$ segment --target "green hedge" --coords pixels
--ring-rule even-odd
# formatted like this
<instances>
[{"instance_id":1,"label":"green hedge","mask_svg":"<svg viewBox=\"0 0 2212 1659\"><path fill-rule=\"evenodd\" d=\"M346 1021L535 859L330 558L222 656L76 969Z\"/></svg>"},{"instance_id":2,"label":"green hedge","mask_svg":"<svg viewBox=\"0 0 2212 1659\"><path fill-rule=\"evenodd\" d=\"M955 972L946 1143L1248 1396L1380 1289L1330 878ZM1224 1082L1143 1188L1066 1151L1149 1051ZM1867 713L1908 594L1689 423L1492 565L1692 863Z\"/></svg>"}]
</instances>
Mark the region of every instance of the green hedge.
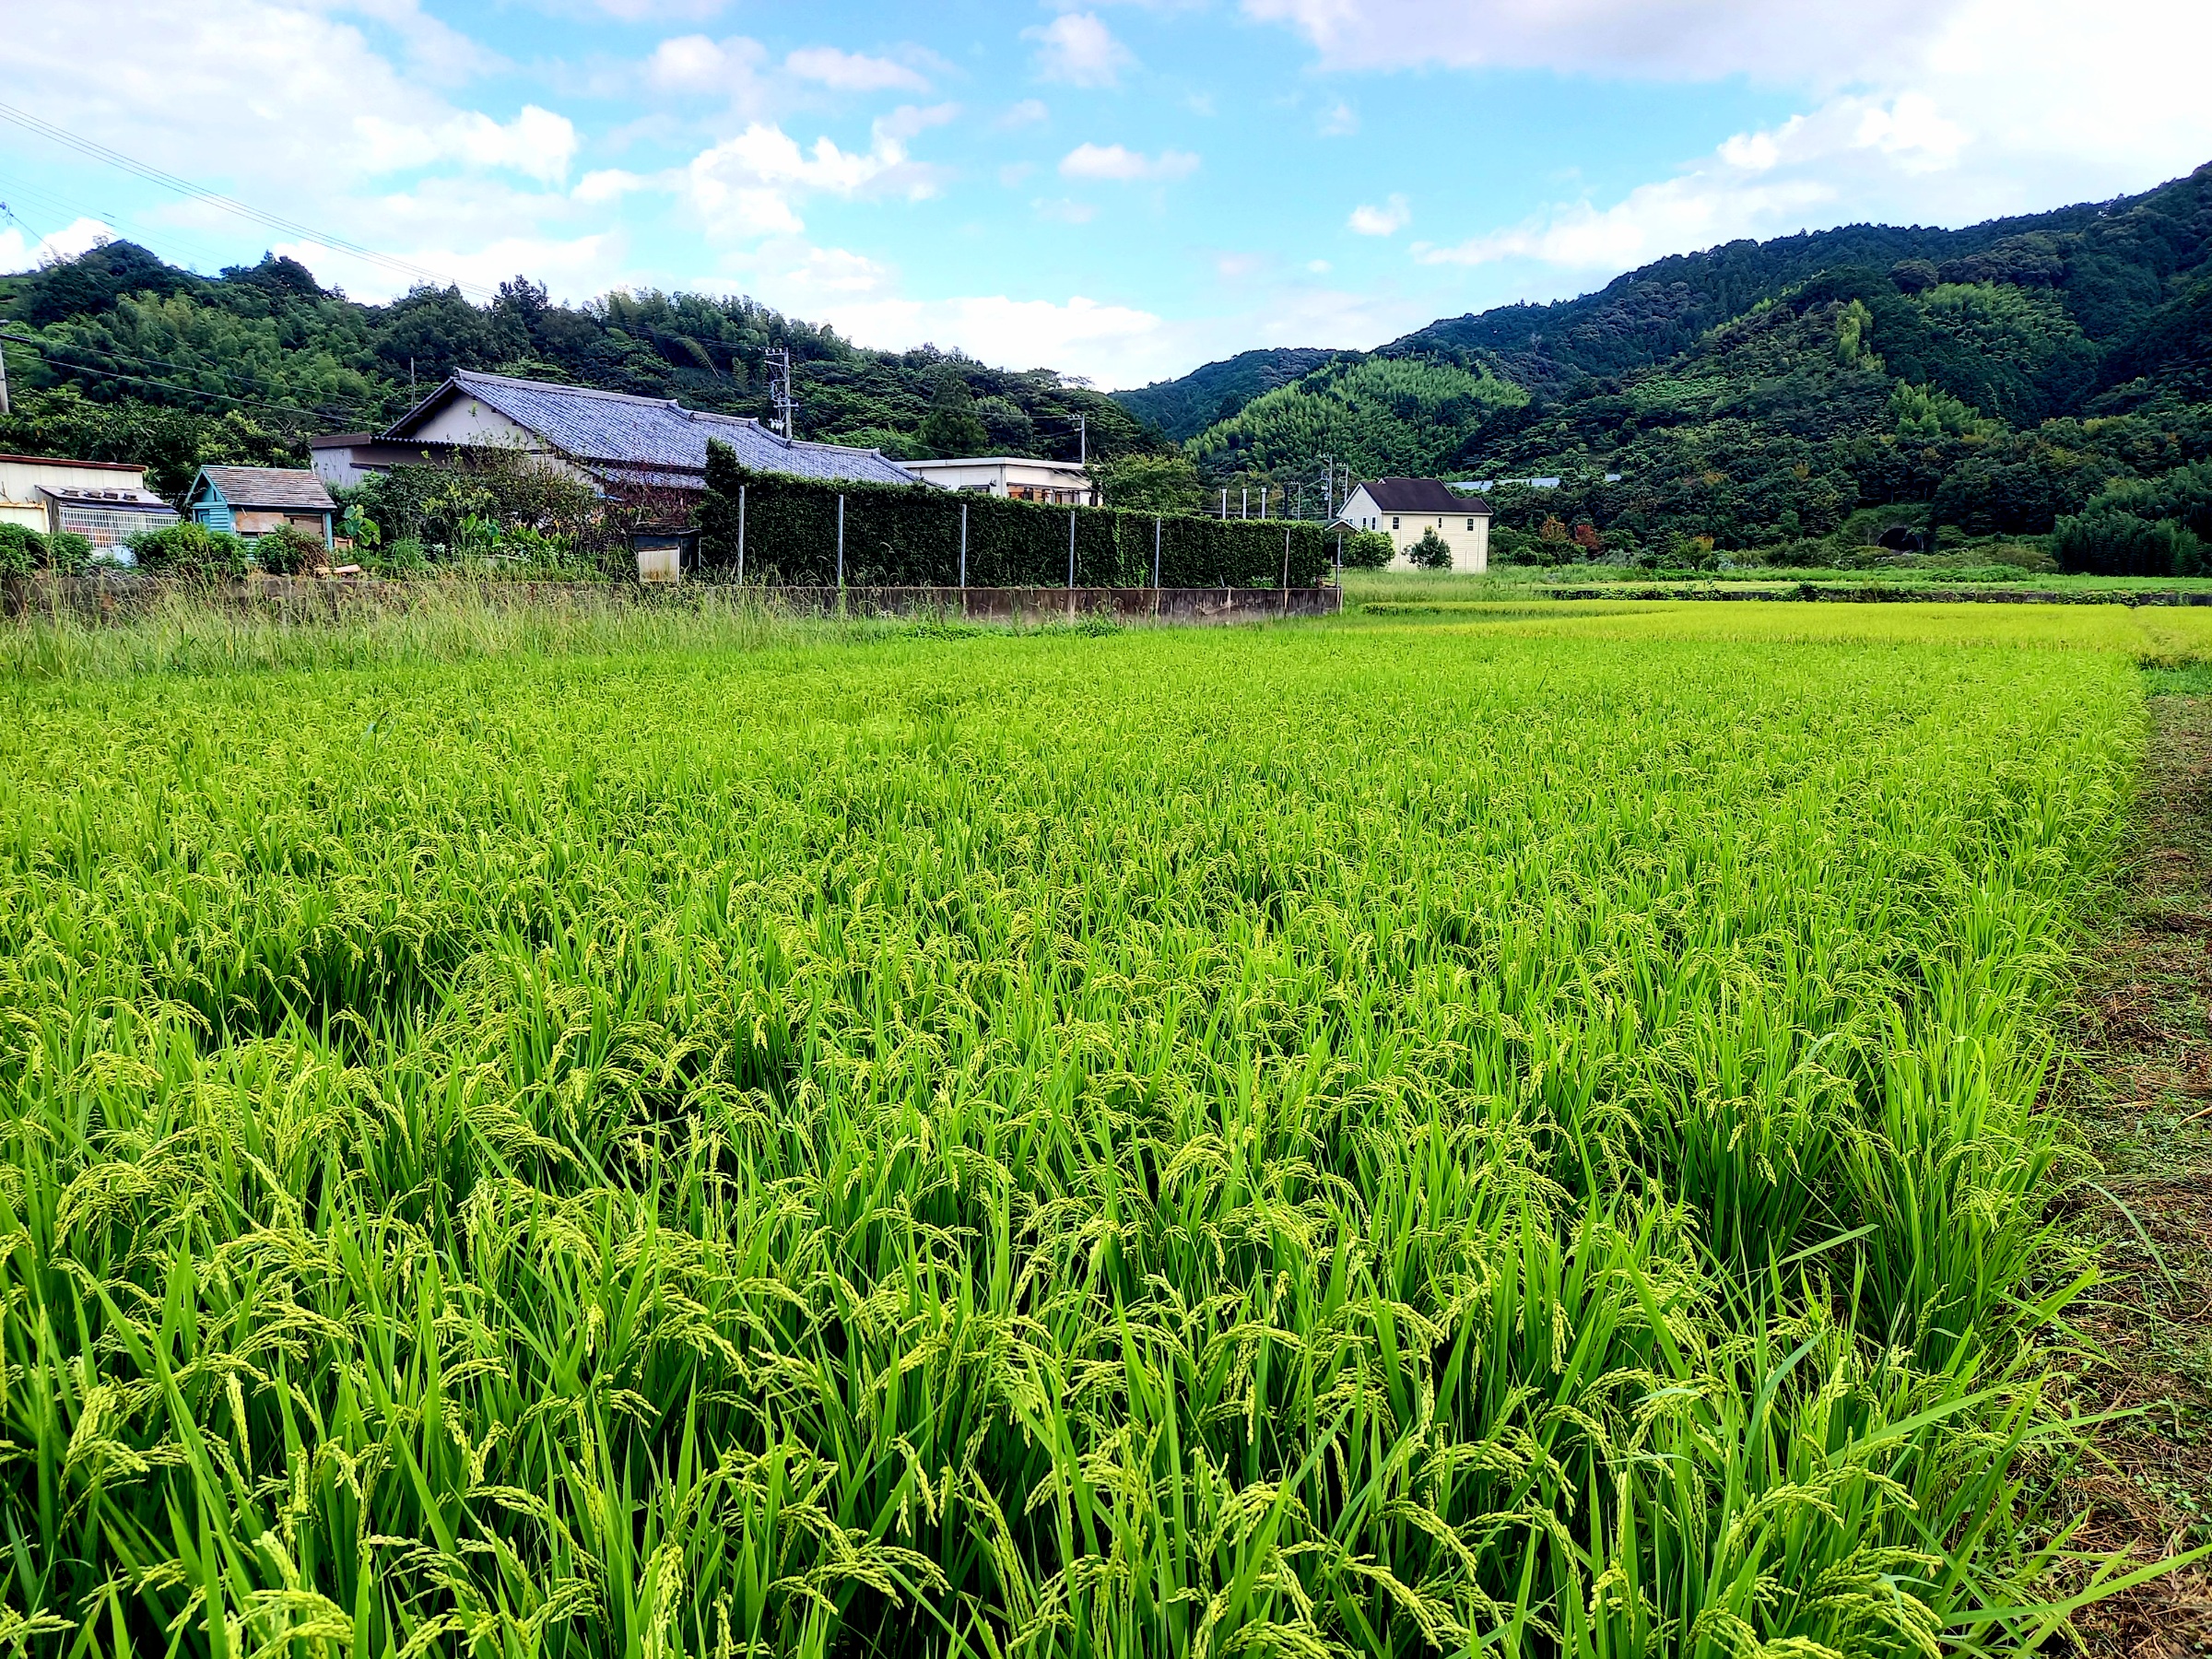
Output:
<instances>
[{"instance_id":1,"label":"green hedge","mask_svg":"<svg viewBox=\"0 0 2212 1659\"><path fill-rule=\"evenodd\" d=\"M839 500L844 502L844 581L850 585L952 585L959 582L961 509L968 512L968 584L980 587L1054 587L1069 585L1069 520L1075 524L1074 586L1143 587L1154 582L1155 514L1118 510L1057 507L933 488L818 481L750 471L724 444L710 444L705 503L700 511L700 565L727 571L737 563L738 491L743 486L745 571L747 582L826 585L836 582ZM1335 535L1311 522L1221 520L1186 515L1159 516L1159 582L1170 588L1277 584L1283 581L1287 539L1290 586L1311 586L1320 582L1335 561Z\"/></svg>"}]
</instances>

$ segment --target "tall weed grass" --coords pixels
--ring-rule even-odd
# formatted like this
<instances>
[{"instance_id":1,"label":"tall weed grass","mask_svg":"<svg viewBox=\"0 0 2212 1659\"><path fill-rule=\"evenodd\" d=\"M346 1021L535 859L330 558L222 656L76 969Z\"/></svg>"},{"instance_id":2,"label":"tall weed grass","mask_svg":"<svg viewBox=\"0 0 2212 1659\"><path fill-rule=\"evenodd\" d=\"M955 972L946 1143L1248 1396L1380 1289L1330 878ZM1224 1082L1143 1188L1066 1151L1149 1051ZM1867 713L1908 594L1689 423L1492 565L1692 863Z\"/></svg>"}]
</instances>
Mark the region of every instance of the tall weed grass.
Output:
<instances>
[{"instance_id":1,"label":"tall weed grass","mask_svg":"<svg viewBox=\"0 0 2212 1659\"><path fill-rule=\"evenodd\" d=\"M2139 736L2139 691L2125 653L1807 646L1428 629L887 640L866 652L776 635L748 653L684 652L700 624L655 617L634 655L447 653L439 635L254 677L136 676L96 654L11 689L0 771L0 1644L48 1654L1408 1654L1820 1656L2030 1651L2060 1625L2083 1569L2042 1495L2069 1442L2041 1381L2083 1276L2046 1228L2059 1142L2041 1096L2077 929L2106 874ZM287 666L279 648L178 642L132 665Z\"/></svg>"}]
</instances>

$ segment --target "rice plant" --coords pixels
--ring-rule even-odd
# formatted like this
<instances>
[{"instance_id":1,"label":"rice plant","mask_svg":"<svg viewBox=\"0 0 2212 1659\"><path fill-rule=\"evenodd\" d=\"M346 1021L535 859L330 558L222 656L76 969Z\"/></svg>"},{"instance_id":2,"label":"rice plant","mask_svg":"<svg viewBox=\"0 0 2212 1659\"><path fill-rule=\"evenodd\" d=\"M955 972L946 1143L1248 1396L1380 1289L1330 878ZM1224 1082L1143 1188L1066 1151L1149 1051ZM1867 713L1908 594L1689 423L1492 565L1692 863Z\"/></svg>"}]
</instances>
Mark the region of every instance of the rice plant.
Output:
<instances>
[{"instance_id":1,"label":"rice plant","mask_svg":"<svg viewBox=\"0 0 2212 1659\"><path fill-rule=\"evenodd\" d=\"M2048 1477L2070 1441L2042 1381L2086 1272L2046 1232L2060 1137L2041 1098L2070 960L2108 871L2141 735L2136 650L1965 647L1901 615L1882 647L1707 636L1723 617L1071 637L678 633L515 647L404 640L211 674L205 650L99 642L6 683L0 769L0 1650L44 1654L625 1654L1845 1656L2022 1652L2060 1628L2084 1579Z\"/></svg>"}]
</instances>

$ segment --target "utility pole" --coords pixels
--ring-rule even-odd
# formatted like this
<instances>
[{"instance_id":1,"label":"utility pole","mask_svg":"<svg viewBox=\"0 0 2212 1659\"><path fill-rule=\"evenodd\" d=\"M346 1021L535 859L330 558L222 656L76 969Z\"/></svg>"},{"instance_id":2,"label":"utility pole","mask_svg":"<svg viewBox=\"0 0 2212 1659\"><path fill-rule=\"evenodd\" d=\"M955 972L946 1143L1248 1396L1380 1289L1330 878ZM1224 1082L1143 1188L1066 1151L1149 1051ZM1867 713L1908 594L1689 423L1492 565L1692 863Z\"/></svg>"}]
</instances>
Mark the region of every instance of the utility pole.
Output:
<instances>
[{"instance_id":1,"label":"utility pole","mask_svg":"<svg viewBox=\"0 0 2212 1659\"><path fill-rule=\"evenodd\" d=\"M5 347L0 346L0 418L11 414L5 352Z\"/></svg>"},{"instance_id":2,"label":"utility pole","mask_svg":"<svg viewBox=\"0 0 2212 1659\"><path fill-rule=\"evenodd\" d=\"M793 438L796 401L789 347L771 349L766 355L767 365L771 374L771 403L774 412L771 424L781 427L782 434L787 441Z\"/></svg>"},{"instance_id":3,"label":"utility pole","mask_svg":"<svg viewBox=\"0 0 2212 1659\"><path fill-rule=\"evenodd\" d=\"M1079 466L1087 468L1088 459L1087 438L1087 415L1078 414L1079 452Z\"/></svg>"}]
</instances>

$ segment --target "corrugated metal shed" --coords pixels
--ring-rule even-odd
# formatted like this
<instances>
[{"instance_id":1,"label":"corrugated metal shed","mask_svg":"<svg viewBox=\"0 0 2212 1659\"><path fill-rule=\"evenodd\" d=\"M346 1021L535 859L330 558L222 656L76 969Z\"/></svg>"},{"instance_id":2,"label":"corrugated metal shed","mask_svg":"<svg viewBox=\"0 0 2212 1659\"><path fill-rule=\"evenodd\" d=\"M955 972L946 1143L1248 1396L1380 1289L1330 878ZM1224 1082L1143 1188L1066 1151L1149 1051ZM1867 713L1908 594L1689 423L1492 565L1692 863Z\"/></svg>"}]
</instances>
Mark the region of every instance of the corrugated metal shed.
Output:
<instances>
[{"instance_id":1,"label":"corrugated metal shed","mask_svg":"<svg viewBox=\"0 0 2212 1659\"><path fill-rule=\"evenodd\" d=\"M914 477L877 451L784 439L750 418L687 409L674 401L458 370L438 390L382 435L385 441L406 441L425 419L454 395L480 401L541 439L548 448L611 484L699 488L703 482L709 440L731 444L741 463L755 470L823 479L910 485Z\"/></svg>"}]
</instances>

